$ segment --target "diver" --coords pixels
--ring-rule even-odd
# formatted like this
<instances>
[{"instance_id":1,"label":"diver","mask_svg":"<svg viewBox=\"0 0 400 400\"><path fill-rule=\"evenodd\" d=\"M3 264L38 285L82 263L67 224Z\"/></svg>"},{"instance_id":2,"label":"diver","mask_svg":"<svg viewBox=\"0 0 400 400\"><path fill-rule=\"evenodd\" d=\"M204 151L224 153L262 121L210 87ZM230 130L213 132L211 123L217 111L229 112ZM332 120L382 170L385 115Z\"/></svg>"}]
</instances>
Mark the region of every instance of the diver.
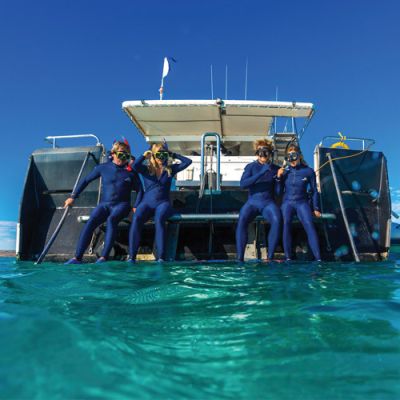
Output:
<instances>
[{"instance_id":1,"label":"diver","mask_svg":"<svg viewBox=\"0 0 400 400\"><path fill-rule=\"evenodd\" d=\"M262 139L263 140L256 140L253 145L257 159L245 167L240 183L240 188L249 190L249 196L247 201L240 210L239 219L236 231L236 237L237 257L238 261L243 261L246 246L248 238L248 225L258 214L262 215L264 219L270 223L270 227L268 237L268 260L272 260L280 236L281 224L281 212L274 199L274 195L280 195L280 183L277 178L278 166L272 163L273 146L270 141Z\"/></svg>"},{"instance_id":2,"label":"diver","mask_svg":"<svg viewBox=\"0 0 400 400\"><path fill-rule=\"evenodd\" d=\"M291 226L293 215L296 213L306 232L310 248L316 260L320 262L321 258L318 237L312 219L313 214L317 217L321 217L319 202L319 196L316 184L316 178L314 170L307 165L298 146L290 144L286 151L285 159L288 165L279 169L277 176L282 180L284 193L281 208L283 219L283 244L286 261L291 261L292 243ZM307 190L309 186L313 213L312 213Z\"/></svg>"},{"instance_id":3,"label":"diver","mask_svg":"<svg viewBox=\"0 0 400 400\"><path fill-rule=\"evenodd\" d=\"M134 162L133 168L141 175L144 186L144 193L143 198L135 213L130 229L129 236L129 262L135 262L140 242L141 233L145 223L154 215L155 229L155 241L158 261L164 261L165 255L165 222L174 212L169 197L172 180L176 174L189 166L193 160L178 154L169 152L166 142L163 143L155 144ZM178 159L181 163L173 164L174 159Z\"/></svg>"},{"instance_id":4,"label":"diver","mask_svg":"<svg viewBox=\"0 0 400 400\"><path fill-rule=\"evenodd\" d=\"M98 178L102 178L102 186L101 201L92 212L80 235L76 250L75 257L66 262L66 264L80 264L84 253L90 243L94 230L103 223L107 221L105 236L104 247L102 252L96 263L101 263L106 261L116 238L118 222L129 215L131 208L131 190L138 192L133 210L134 212L141 200L143 193L141 187L141 183L138 175L132 168L130 162L132 158L129 142L125 138L124 141L114 141L111 151L111 160L96 166L91 173L81 180L76 189L65 202L64 208L72 206L76 199L89 183Z\"/></svg>"}]
</instances>

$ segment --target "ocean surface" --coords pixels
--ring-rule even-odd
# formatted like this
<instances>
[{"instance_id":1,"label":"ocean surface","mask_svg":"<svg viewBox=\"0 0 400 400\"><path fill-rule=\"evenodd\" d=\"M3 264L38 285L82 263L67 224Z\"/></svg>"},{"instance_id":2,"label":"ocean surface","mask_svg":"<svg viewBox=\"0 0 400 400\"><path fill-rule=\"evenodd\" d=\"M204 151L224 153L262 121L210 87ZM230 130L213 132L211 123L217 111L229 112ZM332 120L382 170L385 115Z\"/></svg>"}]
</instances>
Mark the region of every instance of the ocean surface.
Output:
<instances>
[{"instance_id":1,"label":"ocean surface","mask_svg":"<svg viewBox=\"0 0 400 400\"><path fill-rule=\"evenodd\" d=\"M358 264L352 263L249 263L242 265L234 263L145 263L132 266L117 262L68 266L52 263L35 264L6 258L0 260L0 399L331 399L400 399L400 252L392 252L390 261Z\"/></svg>"}]
</instances>

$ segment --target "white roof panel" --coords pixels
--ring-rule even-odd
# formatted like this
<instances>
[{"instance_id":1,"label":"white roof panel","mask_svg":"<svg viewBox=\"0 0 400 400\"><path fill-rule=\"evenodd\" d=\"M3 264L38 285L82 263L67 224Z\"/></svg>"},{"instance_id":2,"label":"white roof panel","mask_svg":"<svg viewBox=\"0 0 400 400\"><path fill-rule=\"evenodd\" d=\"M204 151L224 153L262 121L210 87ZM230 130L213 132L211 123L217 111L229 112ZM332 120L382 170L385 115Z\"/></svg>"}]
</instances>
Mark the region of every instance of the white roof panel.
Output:
<instances>
[{"instance_id":1,"label":"white roof panel","mask_svg":"<svg viewBox=\"0 0 400 400\"><path fill-rule=\"evenodd\" d=\"M197 140L205 132L218 132L224 140L234 140L238 137L249 137L252 141L255 136L261 137L267 135L274 117L284 117L305 118L311 116L314 109L312 103L277 102L260 101L212 100L145 100L141 101L125 101L122 106L125 111L148 141L157 141L160 137L181 138L186 141L189 136Z\"/></svg>"}]
</instances>

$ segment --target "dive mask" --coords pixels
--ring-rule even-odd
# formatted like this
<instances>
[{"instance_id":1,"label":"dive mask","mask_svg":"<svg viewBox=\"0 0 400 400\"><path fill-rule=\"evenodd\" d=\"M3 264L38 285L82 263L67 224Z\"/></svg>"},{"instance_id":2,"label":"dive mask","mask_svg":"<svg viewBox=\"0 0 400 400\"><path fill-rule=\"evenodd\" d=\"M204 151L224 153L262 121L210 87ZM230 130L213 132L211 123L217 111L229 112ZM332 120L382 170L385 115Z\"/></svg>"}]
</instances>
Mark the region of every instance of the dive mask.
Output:
<instances>
[{"instance_id":1,"label":"dive mask","mask_svg":"<svg viewBox=\"0 0 400 400\"><path fill-rule=\"evenodd\" d=\"M286 156L286 160L290 162L297 161L299 158L299 153L295 151L290 151L292 152L288 152Z\"/></svg>"},{"instance_id":2,"label":"dive mask","mask_svg":"<svg viewBox=\"0 0 400 400\"><path fill-rule=\"evenodd\" d=\"M163 161L167 160L169 156L169 153L166 151L159 151L155 153L154 152L154 156L155 158L160 160Z\"/></svg>"},{"instance_id":3,"label":"dive mask","mask_svg":"<svg viewBox=\"0 0 400 400\"><path fill-rule=\"evenodd\" d=\"M256 150L255 155L262 157L263 157L267 158L271 156L271 150L267 147L261 147Z\"/></svg>"},{"instance_id":4,"label":"dive mask","mask_svg":"<svg viewBox=\"0 0 400 400\"><path fill-rule=\"evenodd\" d=\"M118 152L118 151L114 153L116 155L119 160L124 161L128 160L131 156L130 153L122 151L123 152Z\"/></svg>"}]
</instances>

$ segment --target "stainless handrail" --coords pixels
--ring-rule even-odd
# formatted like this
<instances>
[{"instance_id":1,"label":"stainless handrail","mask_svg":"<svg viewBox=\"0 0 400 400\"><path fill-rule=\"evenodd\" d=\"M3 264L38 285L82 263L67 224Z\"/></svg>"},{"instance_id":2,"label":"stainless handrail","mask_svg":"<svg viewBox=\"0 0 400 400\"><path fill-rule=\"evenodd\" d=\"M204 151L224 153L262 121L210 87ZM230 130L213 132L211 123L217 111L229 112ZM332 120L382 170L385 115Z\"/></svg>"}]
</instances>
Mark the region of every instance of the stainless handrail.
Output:
<instances>
[{"instance_id":1,"label":"stainless handrail","mask_svg":"<svg viewBox=\"0 0 400 400\"><path fill-rule=\"evenodd\" d=\"M59 139L72 139L81 138L92 137L96 139L96 146L100 146L102 145L99 139L96 135L92 134L81 134L79 135L73 135L53 136L49 136L45 137L45 140L53 144L53 148L56 148L56 140Z\"/></svg>"},{"instance_id":2,"label":"stainless handrail","mask_svg":"<svg viewBox=\"0 0 400 400\"><path fill-rule=\"evenodd\" d=\"M205 178L204 164L205 154L205 139L208 137L214 137L217 143L216 157L217 169L216 174L217 172L216 185L216 190L218 193L221 189L220 176L220 157L221 143L221 139L218 133L212 132L207 132L202 135L201 140L201 149L200 172L200 181L204 180Z\"/></svg>"}]
</instances>

